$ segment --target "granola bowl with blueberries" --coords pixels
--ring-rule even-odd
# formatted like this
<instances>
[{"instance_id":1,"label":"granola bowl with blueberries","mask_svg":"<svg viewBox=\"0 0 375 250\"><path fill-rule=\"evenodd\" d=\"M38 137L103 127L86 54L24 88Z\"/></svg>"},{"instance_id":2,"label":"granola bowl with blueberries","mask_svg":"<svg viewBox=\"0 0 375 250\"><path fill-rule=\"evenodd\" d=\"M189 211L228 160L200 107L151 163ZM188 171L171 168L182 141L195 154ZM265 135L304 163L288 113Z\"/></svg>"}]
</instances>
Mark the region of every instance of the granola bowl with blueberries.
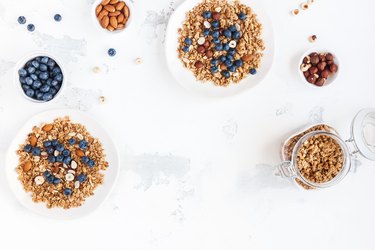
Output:
<instances>
[{"instance_id":1,"label":"granola bowl with blueberries","mask_svg":"<svg viewBox=\"0 0 375 250\"><path fill-rule=\"evenodd\" d=\"M10 184L18 199L23 205L40 214L60 218L73 218L88 214L100 205L108 195L112 188L117 177L119 168L117 150L108 135L97 124L84 114L78 111L67 110L65 111L51 111L37 115L30 120L15 138L8 152L7 161L7 171Z\"/></svg>"},{"instance_id":2,"label":"granola bowl with blueberries","mask_svg":"<svg viewBox=\"0 0 375 250\"><path fill-rule=\"evenodd\" d=\"M166 56L168 65L171 72L184 87L211 95L218 96L225 96L238 93L255 85L262 81L271 68L273 57L273 36L272 27L267 15L260 6L259 1L245 1L194 0L184 2L171 16L168 26L166 40Z\"/></svg>"}]
</instances>

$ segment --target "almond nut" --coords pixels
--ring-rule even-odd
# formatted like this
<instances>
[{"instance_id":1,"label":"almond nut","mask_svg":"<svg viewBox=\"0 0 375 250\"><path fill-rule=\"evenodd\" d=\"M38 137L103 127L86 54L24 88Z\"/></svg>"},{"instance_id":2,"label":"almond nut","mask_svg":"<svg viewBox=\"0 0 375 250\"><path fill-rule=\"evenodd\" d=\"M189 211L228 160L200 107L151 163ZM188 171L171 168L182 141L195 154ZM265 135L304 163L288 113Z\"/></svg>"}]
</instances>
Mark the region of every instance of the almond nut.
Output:
<instances>
[{"instance_id":1,"label":"almond nut","mask_svg":"<svg viewBox=\"0 0 375 250\"><path fill-rule=\"evenodd\" d=\"M115 16L117 16L121 14L121 12L119 11L114 11L116 12L109 13L109 15L110 17Z\"/></svg>"},{"instance_id":2,"label":"almond nut","mask_svg":"<svg viewBox=\"0 0 375 250\"><path fill-rule=\"evenodd\" d=\"M43 126L42 129L43 131L48 132L52 130L53 126L52 124L47 124Z\"/></svg>"},{"instance_id":3,"label":"almond nut","mask_svg":"<svg viewBox=\"0 0 375 250\"><path fill-rule=\"evenodd\" d=\"M126 18L127 16L127 19L130 15L130 12L128 6L125 5L123 11L123 12Z\"/></svg>"},{"instance_id":4,"label":"almond nut","mask_svg":"<svg viewBox=\"0 0 375 250\"><path fill-rule=\"evenodd\" d=\"M97 6L96 9L96 16L98 16L101 11L102 11L103 7L101 4Z\"/></svg>"},{"instance_id":5,"label":"almond nut","mask_svg":"<svg viewBox=\"0 0 375 250\"><path fill-rule=\"evenodd\" d=\"M118 23L122 23L125 18L123 14L119 14L121 15L117 16L117 21Z\"/></svg>"},{"instance_id":6,"label":"almond nut","mask_svg":"<svg viewBox=\"0 0 375 250\"><path fill-rule=\"evenodd\" d=\"M100 3L103 5L105 5L110 4L108 3L112 0L104 0Z\"/></svg>"},{"instance_id":7,"label":"almond nut","mask_svg":"<svg viewBox=\"0 0 375 250\"><path fill-rule=\"evenodd\" d=\"M99 13L98 18L100 20L102 20L103 17L107 15L108 15L108 11L104 9Z\"/></svg>"},{"instance_id":8,"label":"almond nut","mask_svg":"<svg viewBox=\"0 0 375 250\"><path fill-rule=\"evenodd\" d=\"M114 6L110 5L105 5L104 8L109 12L115 12L116 10Z\"/></svg>"},{"instance_id":9,"label":"almond nut","mask_svg":"<svg viewBox=\"0 0 375 250\"><path fill-rule=\"evenodd\" d=\"M109 31L114 31L114 27L110 25L108 25L107 28Z\"/></svg>"},{"instance_id":10,"label":"almond nut","mask_svg":"<svg viewBox=\"0 0 375 250\"><path fill-rule=\"evenodd\" d=\"M28 172L32 167L32 162L31 161L27 161L23 166L23 170L24 172Z\"/></svg>"},{"instance_id":11,"label":"almond nut","mask_svg":"<svg viewBox=\"0 0 375 250\"><path fill-rule=\"evenodd\" d=\"M36 146L37 141L37 137L36 139L35 135L31 135L29 139L30 144L32 147Z\"/></svg>"},{"instance_id":12,"label":"almond nut","mask_svg":"<svg viewBox=\"0 0 375 250\"><path fill-rule=\"evenodd\" d=\"M107 28L107 27L109 23L109 17L108 16L104 16L101 20L100 23L103 28Z\"/></svg>"},{"instance_id":13,"label":"almond nut","mask_svg":"<svg viewBox=\"0 0 375 250\"><path fill-rule=\"evenodd\" d=\"M111 4L113 5L114 4L118 3L118 0L111 0L110 3Z\"/></svg>"},{"instance_id":14,"label":"almond nut","mask_svg":"<svg viewBox=\"0 0 375 250\"><path fill-rule=\"evenodd\" d=\"M119 25L118 23L117 30L119 30L126 28L125 27L125 25L121 23Z\"/></svg>"},{"instance_id":15,"label":"almond nut","mask_svg":"<svg viewBox=\"0 0 375 250\"><path fill-rule=\"evenodd\" d=\"M75 152L77 156L81 157L85 156L85 154L82 150L78 149L77 148Z\"/></svg>"},{"instance_id":16,"label":"almond nut","mask_svg":"<svg viewBox=\"0 0 375 250\"><path fill-rule=\"evenodd\" d=\"M115 17L110 17L110 25L115 29L116 29L118 25L117 18Z\"/></svg>"},{"instance_id":17,"label":"almond nut","mask_svg":"<svg viewBox=\"0 0 375 250\"><path fill-rule=\"evenodd\" d=\"M116 6L116 10L122 10L124 8L125 4L125 2L121 2L123 1L119 2Z\"/></svg>"}]
</instances>

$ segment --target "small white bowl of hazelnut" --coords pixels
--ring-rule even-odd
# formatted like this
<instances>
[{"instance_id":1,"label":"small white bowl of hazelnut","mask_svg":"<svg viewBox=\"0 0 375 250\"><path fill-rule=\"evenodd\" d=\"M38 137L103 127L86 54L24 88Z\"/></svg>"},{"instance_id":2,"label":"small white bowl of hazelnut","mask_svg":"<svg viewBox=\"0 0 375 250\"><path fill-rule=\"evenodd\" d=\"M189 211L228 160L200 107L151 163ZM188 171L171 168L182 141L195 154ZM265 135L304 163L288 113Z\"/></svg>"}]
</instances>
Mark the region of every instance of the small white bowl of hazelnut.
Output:
<instances>
[{"instance_id":1,"label":"small white bowl of hazelnut","mask_svg":"<svg viewBox=\"0 0 375 250\"><path fill-rule=\"evenodd\" d=\"M338 75L339 69L339 63L336 55L329 51L324 49L319 49L315 48L309 50L304 53L299 62L298 68L301 78L310 85L317 87L324 87L329 85L333 83L336 79Z\"/></svg>"}]
</instances>

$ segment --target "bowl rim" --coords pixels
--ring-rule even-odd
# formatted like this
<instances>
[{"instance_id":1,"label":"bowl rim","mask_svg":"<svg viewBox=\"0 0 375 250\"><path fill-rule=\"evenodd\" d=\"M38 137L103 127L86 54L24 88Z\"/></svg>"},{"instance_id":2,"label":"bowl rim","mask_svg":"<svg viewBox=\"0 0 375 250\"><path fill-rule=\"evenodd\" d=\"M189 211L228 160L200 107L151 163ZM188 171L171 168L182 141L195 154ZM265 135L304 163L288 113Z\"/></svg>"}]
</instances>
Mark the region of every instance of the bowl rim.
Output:
<instances>
[{"instance_id":1,"label":"bowl rim","mask_svg":"<svg viewBox=\"0 0 375 250\"><path fill-rule=\"evenodd\" d=\"M127 21L125 26L124 29L120 30L109 31L101 26L99 21L97 17L96 16L96 7L104 0L95 0L92 5L91 11L91 15L92 21L97 30L100 31L105 34L112 35L122 34L125 30L129 30L130 26L131 28L133 26L131 25L133 21L134 10L132 2L129 0L118 0L125 2L125 3L128 7L130 11L130 15L128 21Z\"/></svg>"},{"instance_id":2,"label":"bowl rim","mask_svg":"<svg viewBox=\"0 0 375 250\"><path fill-rule=\"evenodd\" d=\"M305 57L311 53L315 52L320 53L331 53L334 57L334 61L336 65L340 66L340 62L337 56L335 53L330 51L331 50L324 47L316 46L305 51L300 58L298 62L298 71L301 78L305 83L311 87L316 88L321 88L330 86L334 82L335 82L339 74L340 68L339 66L338 69L336 73L328 77L326 83L322 86L318 86L314 84L309 83L306 79L301 70L301 66L303 62L304 57Z\"/></svg>"},{"instance_id":3,"label":"bowl rim","mask_svg":"<svg viewBox=\"0 0 375 250\"><path fill-rule=\"evenodd\" d=\"M26 99L32 102L41 104L54 102L55 101L60 97L64 90L67 81L66 72L65 68L63 64L55 55L50 53L46 51L34 51L34 52L27 54L20 59L16 64L14 70L14 82L15 86L21 93ZM61 84L61 86L59 90L54 97L54 98L49 101L42 101L34 99L26 95L26 94L22 88L22 85L19 80L19 76L18 71L30 60L39 56L46 56L54 60L60 68L63 76L63 80Z\"/></svg>"}]
</instances>

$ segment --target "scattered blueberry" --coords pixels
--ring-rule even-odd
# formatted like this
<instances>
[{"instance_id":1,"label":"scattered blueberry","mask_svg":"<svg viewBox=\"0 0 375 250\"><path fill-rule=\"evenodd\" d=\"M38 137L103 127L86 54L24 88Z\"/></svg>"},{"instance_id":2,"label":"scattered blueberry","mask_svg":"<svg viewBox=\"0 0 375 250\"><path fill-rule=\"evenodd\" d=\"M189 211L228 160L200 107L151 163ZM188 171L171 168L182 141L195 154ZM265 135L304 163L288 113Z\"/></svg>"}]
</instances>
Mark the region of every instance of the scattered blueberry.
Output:
<instances>
[{"instance_id":1,"label":"scattered blueberry","mask_svg":"<svg viewBox=\"0 0 375 250\"><path fill-rule=\"evenodd\" d=\"M229 78L230 77L230 73L227 71L225 70L221 72L222 74L225 78Z\"/></svg>"},{"instance_id":2,"label":"scattered blueberry","mask_svg":"<svg viewBox=\"0 0 375 250\"><path fill-rule=\"evenodd\" d=\"M34 81L32 85L33 88L35 89L39 89L42 85L43 84L39 81Z\"/></svg>"},{"instance_id":3,"label":"scattered blueberry","mask_svg":"<svg viewBox=\"0 0 375 250\"><path fill-rule=\"evenodd\" d=\"M33 67L38 68L39 66L39 62L38 62L35 60L34 59L31 63Z\"/></svg>"},{"instance_id":4,"label":"scattered blueberry","mask_svg":"<svg viewBox=\"0 0 375 250\"><path fill-rule=\"evenodd\" d=\"M59 143L57 139L55 139L51 141L53 147L57 146Z\"/></svg>"},{"instance_id":5,"label":"scattered blueberry","mask_svg":"<svg viewBox=\"0 0 375 250\"><path fill-rule=\"evenodd\" d=\"M54 20L58 22L59 22L63 19L62 18L60 14L55 14L54 16Z\"/></svg>"},{"instance_id":6,"label":"scattered blueberry","mask_svg":"<svg viewBox=\"0 0 375 250\"><path fill-rule=\"evenodd\" d=\"M53 68L55 65L55 61L51 59L48 59L47 64L48 67Z\"/></svg>"},{"instance_id":7,"label":"scattered blueberry","mask_svg":"<svg viewBox=\"0 0 375 250\"><path fill-rule=\"evenodd\" d=\"M89 160L88 165L91 169L93 167L95 166L95 161L93 160Z\"/></svg>"},{"instance_id":8,"label":"scattered blueberry","mask_svg":"<svg viewBox=\"0 0 375 250\"><path fill-rule=\"evenodd\" d=\"M90 161L89 157L85 156L83 156L82 158L81 156L81 161L86 164Z\"/></svg>"},{"instance_id":9,"label":"scattered blueberry","mask_svg":"<svg viewBox=\"0 0 375 250\"><path fill-rule=\"evenodd\" d=\"M35 74L31 74L30 76L33 81L34 81L38 80L38 76Z\"/></svg>"},{"instance_id":10,"label":"scattered blueberry","mask_svg":"<svg viewBox=\"0 0 375 250\"><path fill-rule=\"evenodd\" d=\"M238 16L239 19L242 20L246 20L247 16L245 13L240 13Z\"/></svg>"},{"instance_id":11,"label":"scattered blueberry","mask_svg":"<svg viewBox=\"0 0 375 250\"><path fill-rule=\"evenodd\" d=\"M57 151L62 152L64 150L64 146L62 144L58 143L59 144L56 144L55 148Z\"/></svg>"},{"instance_id":12,"label":"scattered blueberry","mask_svg":"<svg viewBox=\"0 0 375 250\"><path fill-rule=\"evenodd\" d=\"M218 21L213 21L211 24L213 28L218 28L220 26L220 22Z\"/></svg>"},{"instance_id":13,"label":"scattered blueberry","mask_svg":"<svg viewBox=\"0 0 375 250\"><path fill-rule=\"evenodd\" d=\"M25 84L26 82L26 78L24 77L20 77L19 79L20 83Z\"/></svg>"},{"instance_id":14,"label":"scattered blueberry","mask_svg":"<svg viewBox=\"0 0 375 250\"><path fill-rule=\"evenodd\" d=\"M203 33L204 36L208 36L210 34L210 30L209 29L205 29Z\"/></svg>"},{"instance_id":15,"label":"scattered blueberry","mask_svg":"<svg viewBox=\"0 0 375 250\"><path fill-rule=\"evenodd\" d=\"M219 31L215 30L214 31L213 30L211 34L213 38L218 38L220 35Z\"/></svg>"},{"instance_id":16,"label":"scattered blueberry","mask_svg":"<svg viewBox=\"0 0 375 250\"><path fill-rule=\"evenodd\" d=\"M184 42L185 42L186 45L192 45L192 39L190 38L185 38Z\"/></svg>"},{"instance_id":17,"label":"scattered blueberry","mask_svg":"<svg viewBox=\"0 0 375 250\"><path fill-rule=\"evenodd\" d=\"M84 140L83 140L79 142L79 147L82 149L86 149L88 145L88 142Z\"/></svg>"},{"instance_id":18,"label":"scattered blueberry","mask_svg":"<svg viewBox=\"0 0 375 250\"><path fill-rule=\"evenodd\" d=\"M219 44L221 42L219 38L214 38L213 40L214 44Z\"/></svg>"},{"instance_id":19,"label":"scattered blueberry","mask_svg":"<svg viewBox=\"0 0 375 250\"><path fill-rule=\"evenodd\" d=\"M50 147L47 147L46 150L46 152L50 155L54 153L54 148Z\"/></svg>"},{"instance_id":20,"label":"scattered blueberry","mask_svg":"<svg viewBox=\"0 0 375 250\"><path fill-rule=\"evenodd\" d=\"M68 157L65 157L63 161L65 163L63 164L70 165L71 161L72 160L70 156L66 156Z\"/></svg>"},{"instance_id":21,"label":"scattered blueberry","mask_svg":"<svg viewBox=\"0 0 375 250\"><path fill-rule=\"evenodd\" d=\"M46 72L41 73L39 75L39 79L43 80L47 80L49 78L49 74ZM59 75L61 75L60 73Z\"/></svg>"},{"instance_id":22,"label":"scattered blueberry","mask_svg":"<svg viewBox=\"0 0 375 250\"><path fill-rule=\"evenodd\" d=\"M45 93L44 95L43 93L42 100L46 102L52 100L53 99L53 95L50 93Z\"/></svg>"},{"instance_id":23,"label":"scattered blueberry","mask_svg":"<svg viewBox=\"0 0 375 250\"><path fill-rule=\"evenodd\" d=\"M223 33L224 36L228 38L231 38L232 36L232 32L229 30L224 30Z\"/></svg>"},{"instance_id":24,"label":"scattered blueberry","mask_svg":"<svg viewBox=\"0 0 375 250\"><path fill-rule=\"evenodd\" d=\"M61 179L60 178L56 178L53 180L53 184L57 184L61 183Z\"/></svg>"},{"instance_id":25,"label":"scattered blueberry","mask_svg":"<svg viewBox=\"0 0 375 250\"><path fill-rule=\"evenodd\" d=\"M233 62L229 60L227 60L224 62L227 67L229 67L233 65Z\"/></svg>"},{"instance_id":26,"label":"scattered blueberry","mask_svg":"<svg viewBox=\"0 0 375 250\"><path fill-rule=\"evenodd\" d=\"M221 44L217 44L215 47L216 50L218 51L222 51L223 49L223 45Z\"/></svg>"},{"instance_id":27,"label":"scattered blueberry","mask_svg":"<svg viewBox=\"0 0 375 250\"><path fill-rule=\"evenodd\" d=\"M241 32L237 31L235 31L234 33L233 31L232 38L237 40L241 38Z\"/></svg>"},{"instance_id":28,"label":"scattered blueberry","mask_svg":"<svg viewBox=\"0 0 375 250\"><path fill-rule=\"evenodd\" d=\"M116 50L114 48L110 48L109 50L108 48L108 55L112 57L116 55Z\"/></svg>"},{"instance_id":29,"label":"scattered blueberry","mask_svg":"<svg viewBox=\"0 0 375 250\"><path fill-rule=\"evenodd\" d=\"M70 196L72 194L72 190L69 188L65 188L63 192L65 194L63 195Z\"/></svg>"},{"instance_id":30,"label":"scattered blueberry","mask_svg":"<svg viewBox=\"0 0 375 250\"><path fill-rule=\"evenodd\" d=\"M236 29L235 25L231 25L230 27L229 25L229 29L228 27L229 31L233 32L237 31L237 27Z\"/></svg>"},{"instance_id":31,"label":"scattered blueberry","mask_svg":"<svg viewBox=\"0 0 375 250\"><path fill-rule=\"evenodd\" d=\"M254 68L253 67L250 71L250 74L255 75L257 72L258 71Z\"/></svg>"},{"instance_id":32,"label":"scattered blueberry","mask_svg":"<svg viewBox=\"0 0 375 250\"><path fill-rule=\"evenodd\" d=\"M228 70L231 72L235 72L237 69L237 67L233 65L229 67L228 66Z\"/></svg>"},{"instance_id":33,"label":"scattered blueberry","mask_svg":"<svg viewBox=\"0 0 375 250\"><path fill-rule=\"evenodd\" d=\"M30 74L32 74L36 71L35 67L30 66L30 67L27 68L27 72Z\"/></svg>"},{"instance_id":34,"label":"scattered blueberry","mask_svg":"<svg viewBox=\"0 0 375 250\"><path fill-rule=\"evenodd\" d=\"M34 24L28 24L27 26L27 30L31 32L32 32L36 29L35 28Z\"/></svg>"},{"instance_id":35,"label":"scattered blueberry","mask_svg":"<svg viewBox=\"0 0 375 250\"><path fill-rule=\"evenodd\" d=\"M59 85L59 82L56 80L52 80L51 83L52 86L55 87Z\"/></svg>"},{"instance_id":36,"label":"scattered blueberry","mask_svg":"<svg viewBox=\"0 0 375 250\"><path fill-rule=\"evenodd\" d=\"M50 59L51 58L44 56L46 57L41 58L40 61L45 64L47 64Z\"/></svg>"},{"instance_id":37,"label":"scattered blueberry","mask_svg":"<svg viewBox=\"0 0 375 250\"><path fill-rule=\"evenodd\" d=\"M23 150L28 153L31 152L32 148L33 147L29 144L28 144L24 146Z\"/></svg>"},{"instance_id":38,"label":"scattered blueberry","mask_svg":"<svg viewBox=\"0 0 375 250\"><path fill-rule=\"evenodd\" d=\"M80 174L77 176L77 180L81 183L85 181L86 180L86 176L84 174Z\"/></svg>"},{"instance_id":39,"label":"scattered blueberry","mask_svg":"<svg viewBox=\"0 0 375 250\"><path fill-rule=\"evenodd\" d=\"M229 54L226 56L226 60L231 61L233 60L233 56Z\"/></svg>"},{"instance_id":40,"label":"scattered blueberry","mask_svg":"<svg viewBox=\"0 0 375 250\"><path fill-rule=\"evenodd\" d=\"M40 156L41 152L41 149L38 147L33 147L31 151L31 153L35 156Z\"/></svg>"},{"instance_id":41,"label":"scattered blueberry","mask_svg":"<svg viewBox=\"0 0 375 250\"><path fill-rule=\"evenodd\" d=\"M236 53L236 49L232 48L231 48L228 50L228 54L234 56Z\"/></svg>"},{"instance_id":42,"label":"scattered blueberry","mask_svg":"<svg viewBox=\"0 0 375 250\"><path fill-rule=\"evenodd\" d=\"M218 65L219 64L219 60L217 59L212 59L211 62L212 65Z\"/></svg>"},{"instance_id":43,"label":"scattered blueberry","mask_svg":"<svg viewBox=\"0 0 375 250\"><path fill-rule=\"evenodd\" d=\"M64 149L62 152L62 155L66 157L70 155L70 151L68 149Z\"/></svg>"},{"instance_id":44,"label":"scattered blueberry","mask_svg":"<svg viewBox=\"0 0 375 250\"><path fill-rule=\"evenodd\" d=\"M39 70L44 72L48 70L48 68L46 64L40 64L39 66Z\"/></svg>"},{"instance_id":45,"label":"scattered blueberry","mask_svg":"<svg viewBox=\"0 0 375 250\"><path fill-rule=\"evenodd\" d=\"M56 160L55 156L51 155L49 157L48 155L48 160L51 164L52 163L56 162Z\"/></svg>"},{"instance_id":46,"label":"scattered blueberry","mask_svg":"<svg viewBox=\"0 0 375 250\"><path fill-rule=\"evenodd\" d=\"M43 174L45 178L47 178L52 174L47 170L46 171L45 170Z\"/></svg>"},{"instance_id":47,"label":"scattered blueberry","mask_svg":"<svg viewBox=\"0 0 375 250\"><path fill-rule=\"evenodd\" d=\"M76 142L77 141L73 138L72 138L68 140L68 142L70 145L74 145Z\"/></svg>"},{"instance_id":48,"label":"scattered blueberry","mask_svg":"<svg viewBox=\"0 0 375 250\"><path fill-rule=\"evenodd\" d=\"M225 62L226 60L226 56L222 55L221 57L220 55L220 60L221 62Z\"/></svg>"},{"instance_id":49,"label":"scattered blueberry","mask_svg":"<svg viewBox=\"0 0 375 250\"><path fill-rule=\"evenodd\" d=\"M189 50L189 46L187 46L185 45L182 50L183 50L184 53L187 53Z\"/></svg>"},{"instance_id":50,"label":"scattered blueberry","mask_svg":"<svg viewBox=\"0 0 375 250\"><path fill-rule=\"evenodd\" d=\"M32 85L33 83L33 79L31 77L27 77L26 76L25 81L27 85Z\"/></svg>"},{"instance_id":51,"label":"scattered blueberry","mask_svg":"<svg viewBox=\"0 0 375 250\"><path fill-rule=\"evenodd\" d=\"M217 73L218 71L218 67L216 66L211 66L211 72L213 73Z\"/></svg>"},{"instance_id":52,"label":"scattered blueberry","mask_svg":"<svg viewBox=\"0 0 375 250\"><path fill-rule=\"evenodd\" d=\"M243 61L241 60L235 60L234 65L237 67L239 67L243 66Z\"/></svg>"},{"instance_id":53,"label":"scattered blueberry","mask_svg":"<svg viewBox=\"0 0 375 250\"><path fill-rule=\"evenodd\" d=\"M48 183L51 183L52 184L55 178L53 175L49 175L46 179Z\"/></svg>"},{"instance_id":54,"label":"scattered blueberry","mask_svg":"<svg viewBox=\"0 0 375 250\"><path fill-rule=\"evenodd\" d=\"M206 19L208 19L212 17L212 13L210 11L207 11L203 12L203 17Z\"/></svg>"},{"instance_id":55,"label":"scattered blueberry","mask_svg":"<svg viewBox=\"0 0 375 250\"><path fill-rule=\"evenodd\" d=\"M228 51L230 48L228 43L226 43L223 45L223 49L226 51Z\"/></svg>"},{"instance_id":56,"label":"scattered blueberry","mask_svg":"<svg viewBox=\"0 0 375 250\"><path fill-rule=\"evenodd\" d=\"M62 82L63 77L62 74L57 74L54 79L59 82Z\"/></svg>"},{"instance_id":57,"label":"scattered blueberry","mask_svg":"<svg viewBox=\"0 0 375 250\"><path fill-rule=\"evenodd\" d=\"M30 86L25 84L23 85L22 86L22 87L24 90L25 91L31 88L30 87Z\"/></svg>"},{"instance_id":58,"label":"scattered blueberry","mask_svg":"<svg viewBox=\"0 0 375 250\"><path fill-rule=\"evenodd\" d=\"M50 141L45 141L43 144L45 148L46 146L46 148L51 146L52 144L52 142Z\"/></svg>"},{"instance_id":59,"label":"scattered blueberry","mask_svg":"<svg viewBox=\"0 0 375 250\"><path fill-rule=\"evenodd\" d=\"M62 155L58 155L56 158L56 162L63 162L64 158Z\"/></svg>"},{"instance_id":60,"label":"scattered blueberry","mask_svg":"<svg viewBox=\"0 0 375 250\"><path fill-rule=\"evenodd\" d=\"M17 20L19 24L25 24L26 22L26 18L23 16L19 16Z\"/></svg>"}]
</instances>

